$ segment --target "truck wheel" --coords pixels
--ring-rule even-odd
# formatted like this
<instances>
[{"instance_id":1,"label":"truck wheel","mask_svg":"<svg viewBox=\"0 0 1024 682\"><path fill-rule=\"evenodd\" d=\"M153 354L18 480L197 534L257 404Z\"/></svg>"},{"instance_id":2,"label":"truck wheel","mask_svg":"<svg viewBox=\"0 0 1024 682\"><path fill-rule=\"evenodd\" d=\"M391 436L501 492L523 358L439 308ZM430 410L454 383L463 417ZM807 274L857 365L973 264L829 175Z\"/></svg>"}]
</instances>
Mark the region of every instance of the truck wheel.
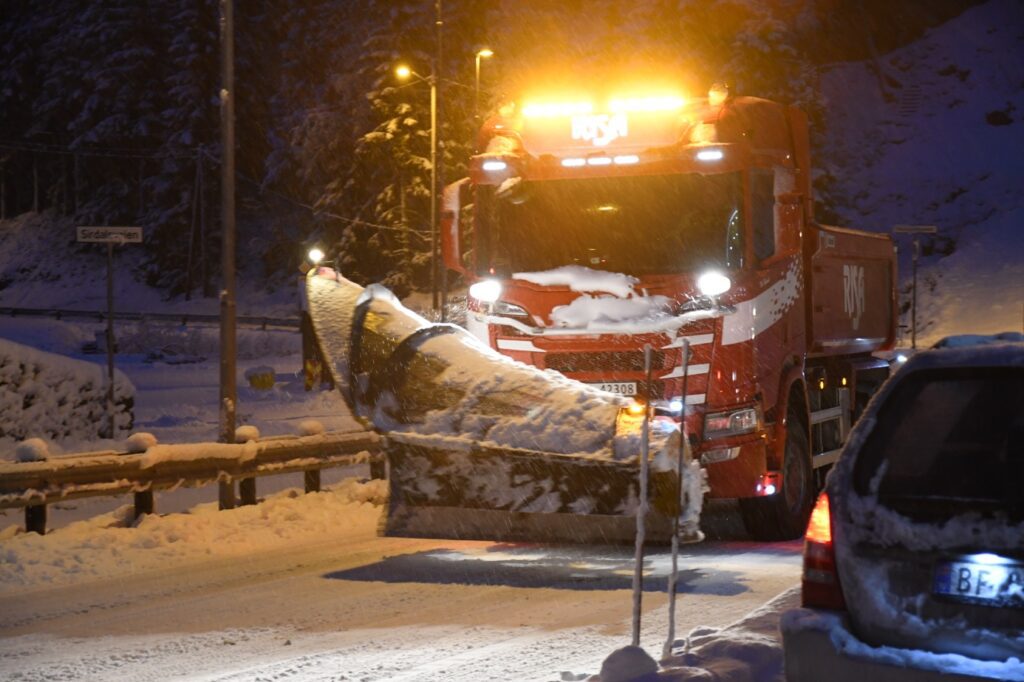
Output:
<instances>
[{"instance_id":1,"label":"truck wheel","mask_svg":"<svg viewBox=\"0 0 1024 682\"><path fill-rule=\"evenodd\" d=\"M807 432L799 416L791 411L788 416L783 471L782 489L774 496L739 499L740 507L746 529L754 539L762 541L777 541L798 538L804 533L814 501L815 491L813 472L811 467Z\"/></svg>"}]
</instances>

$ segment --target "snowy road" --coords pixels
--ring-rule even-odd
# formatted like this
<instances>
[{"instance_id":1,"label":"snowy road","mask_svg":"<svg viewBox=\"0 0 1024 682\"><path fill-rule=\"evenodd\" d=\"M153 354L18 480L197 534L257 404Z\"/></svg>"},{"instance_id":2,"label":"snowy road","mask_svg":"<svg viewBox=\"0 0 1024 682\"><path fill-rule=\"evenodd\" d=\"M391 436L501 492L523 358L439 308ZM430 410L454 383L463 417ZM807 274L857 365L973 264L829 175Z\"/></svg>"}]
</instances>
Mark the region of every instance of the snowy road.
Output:
<instances>
[{"instance_id":1,"label":"snowy road","mask_svg":"<svg viewBox=\"0 0 1024 682\"><path fill-rule=\"evenodd\" d=\"M378 538L371 519L360 517L338 537L226 559L202 560L78 585L5 592L0 598L0 678L23 680L84 679L109 680L559 680L561 672L595 673L606 654L629 641L631 548L558 547ZM721 626L736 620L798 582L800 543L768 544L719 540L684 550L677 633L684 634L697 625ZM667 623L665 586L670 557L660 549L649 557L642 644L653 653L660 651Z\"/></svg>"}]
</instances>

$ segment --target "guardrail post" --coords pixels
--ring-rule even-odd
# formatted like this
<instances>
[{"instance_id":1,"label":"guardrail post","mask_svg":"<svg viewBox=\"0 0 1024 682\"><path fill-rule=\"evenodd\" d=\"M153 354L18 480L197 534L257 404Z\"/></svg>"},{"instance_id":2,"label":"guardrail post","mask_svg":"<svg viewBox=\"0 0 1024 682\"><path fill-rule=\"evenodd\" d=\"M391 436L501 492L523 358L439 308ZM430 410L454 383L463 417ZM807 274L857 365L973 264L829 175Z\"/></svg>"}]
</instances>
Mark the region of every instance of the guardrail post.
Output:
<instances>
[{"instance_id":1,"label":"guardrail post","mask_svg":"<svg viewBox=\"0 0 1024 682\"><path fill-rule=\"evenodd\" d=\"M381 455L371 455L370 462L370 477L373 479L379 479L383 480L387 478L386 469L386 459Z\"/></svg>"},{"instance_id":2,"label":"guardrail post","mask_svg":"<svg viewBox=\"0 0 1024 682\"><path fill-rule=\"evenodd\" d=\"M304 471L305 493L319 492L321 489L321 472L318 468Z\"/></svg>"},{"instance_id":3,"label":"guardrail post","mask_svg":"<svg viewBox=\"0 0 1024 682\"><path fill-rule=\"evenodd\" d=\"M137 519L146 514L151 514L155 513L155 502L153 489L142 491L138 491L134 493L134 518Z\"/></svg>"},{"instance_id":4,"label":"guardrail post","mask_svg":"<svg viewBox=\"0 0 1024 682\"><path fill-rule=\"evenodd\" d=\"M219 510L224 510L233 509L236 505L236 499L234 489L234 484L233 480L221 481L218 483L219 491Z\"/></svg>"},{"instance_id":5,"label":"guardrail post","mask_svg":"<svg viewBox=\"0 0 1024 682\"><path fill-rule=\"evenodd\" d=\"M29 505L25 507L25 523L27 532L34 532L45 536L47 520L47 507L44 503L38 505Z\"/></svg>"},{"instance_id":6,"label":"guardrail post","mask_svg":"<svg viewBox=\"0 0 1024 682\"><path fill-rule=\"evenodd\" d=\"M255 477L244 478L239 480L239 487L240 505L257 505L256 481Z\"/></svg>"}]
</instances>

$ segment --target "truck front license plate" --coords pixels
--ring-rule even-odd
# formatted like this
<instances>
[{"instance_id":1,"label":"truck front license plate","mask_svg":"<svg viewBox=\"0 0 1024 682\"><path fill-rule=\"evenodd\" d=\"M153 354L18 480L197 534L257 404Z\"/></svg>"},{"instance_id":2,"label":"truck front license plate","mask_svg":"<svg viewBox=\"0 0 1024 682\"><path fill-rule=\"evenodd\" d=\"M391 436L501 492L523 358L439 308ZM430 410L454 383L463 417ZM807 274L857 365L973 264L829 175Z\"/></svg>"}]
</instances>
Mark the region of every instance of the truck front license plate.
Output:
<instances>
[{"instance_id":1,"label":"truck front license plate","mask_svg":"<svg viewBox=\"0 0 1024 682\"><path fill-rule=\"evenodd\" d=\"M991 555L981 555L976 559L966 559L958 561L940 562L936 568L933 589L935 594L952 598L957 600L998 607L1024 608L1024 565L1013 563Z\"/></svg>"},{"instance_id":2,"label":"truck front license plate","mask_svg":"<svg viewBox=\"0 0 1024 682\"><path fill-rule=\"evenodd\" d=\"M628 396L635 396L637 393L637 382L604 382L602 383L591 383L590 385L600 390L619 395Z\"/></svg>"}]
</instances>

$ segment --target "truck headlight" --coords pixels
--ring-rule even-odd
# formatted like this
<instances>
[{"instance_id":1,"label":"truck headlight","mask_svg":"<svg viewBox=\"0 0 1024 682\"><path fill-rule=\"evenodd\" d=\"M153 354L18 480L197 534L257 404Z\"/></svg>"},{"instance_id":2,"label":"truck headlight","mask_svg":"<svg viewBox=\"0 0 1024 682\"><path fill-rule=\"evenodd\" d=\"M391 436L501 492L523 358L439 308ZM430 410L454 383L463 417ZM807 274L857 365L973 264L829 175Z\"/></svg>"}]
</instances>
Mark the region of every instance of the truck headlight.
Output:
<instances>
[{"instance_id":1,"label":"truck headlight","mask_svg":"<svg viewBox=\"0 0 1024 682\"><path fill-rule=\"evenodd\" d=\"M493 303L500 297L502 290L502 286L499 281L490 279L484 279L473 284L469 287L468 292L470 296L479 301L485 303Z\"/></svg>"},{"instance_id":2,"label":"truck headlight","mask_svg":"<svg viewBox=\"0 0 1024 682\"><path fill-rule=\"evenodd\" d=\"M716 271L709 271L700 275L697 280L697 287L701 294L710 297L714 297L727 292L731 287L731 280L725 275Z\"/></svg>"},{"instance_id":3,"label":"truck headlight","mask_svg":"<svg viewBox=\"0 0 1024 682\"><path fill-rule=\"evenodd\" d=\"M709 414L705 416L704 433L704 439L709 439L755 432L760 424L759 409L751 407L732 411Z\"/></svg>"}]
</instances>

